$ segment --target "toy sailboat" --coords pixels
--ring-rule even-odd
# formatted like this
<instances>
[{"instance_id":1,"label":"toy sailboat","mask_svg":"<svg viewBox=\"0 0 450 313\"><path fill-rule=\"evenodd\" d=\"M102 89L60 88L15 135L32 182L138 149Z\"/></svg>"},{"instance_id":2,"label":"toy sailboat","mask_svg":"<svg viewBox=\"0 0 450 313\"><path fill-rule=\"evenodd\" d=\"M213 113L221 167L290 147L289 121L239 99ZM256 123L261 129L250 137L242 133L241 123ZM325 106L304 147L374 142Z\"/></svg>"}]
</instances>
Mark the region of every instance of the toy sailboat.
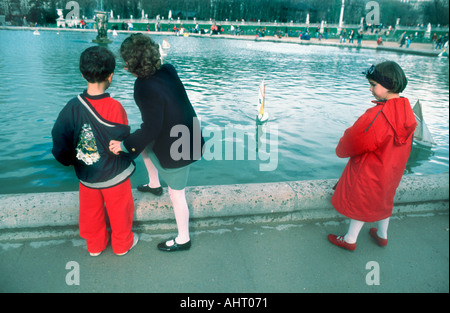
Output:
<instances>
[{"instance_id":1,"label":"toy sailboat","mask_svg":"<svg viewBox=\"0 0 450 313\"><path fill-rule=\"evenodd\" d=\"M258 109L257 122L262 123L267 122L268 118L269 120L269 115L266 111L265 113L265 81L264 78L259 87L259 96L257 109L257 111Z\"/></svg>"},{"instance_id":2,"label":"toy sailboat","mask_svg":"<svg viewBox=\"0 0 450 313\"><path fill-rule=\"evenodd\" d=\"M167 56L167 54L162 47L161 44L157 44L159 45L159 51L161 56Z\"/></svg>"},{"instance_id":3,"label":"toy sailboat","mask_svg":"<svg viewBox=\"0 0 450 313\"><path fill-rule=\"evenodd\" d=\"M418 100L415 105L413 109L417 123L417 125L416 129L414 133L414 142L418 144L426 147L430 147L434 144L436 144L423 118L422 110L422 106L419 100Z\"/></svg>"},{"instance_id":4,"label":"toy sailboat","mask_svg":"<svg viewBox=\"0 0 450 313\"><path fill-rule=\"evenodd\" d=\"M171 45L170 44L167 40L167 39L164 38L163 40L162 47L164 49L170 49Z\"/></svg>"},{"instance_id":5,"label":"toy sailboat","mask_svg":"<svg viewBox=\"0 0 450 313\"><path fill-rule=\"evenodd\" d=\"M167 51L170 47L170 45L167 40L167 39L164 38L161 46L160 42L159 45L159 50L161 58L161 62L163 63L163 57L167 56Z\"/></svg>"},{"instance_id":6,"label":"toy sailboat","mask_svg":"<svg viewBox=\"0 0 450 313\"><path fill-rule=\"evenodd\" d=\"M167 56L167 54L162 47L161 44L157 44L159 45L159 50L161 62L162 65L164 63L163 58L163 57Z\"/></svg>"},{"instance_id":7,"label":"toy sailboat","mask_svg":"<svg viewBox=\"0 0 450 313\"><path fill-rule=\"evenodd\" d=\"M437 56L442 57L449 57L448 48L448 47L446 48Z\"/></svg>"}]
</instances>

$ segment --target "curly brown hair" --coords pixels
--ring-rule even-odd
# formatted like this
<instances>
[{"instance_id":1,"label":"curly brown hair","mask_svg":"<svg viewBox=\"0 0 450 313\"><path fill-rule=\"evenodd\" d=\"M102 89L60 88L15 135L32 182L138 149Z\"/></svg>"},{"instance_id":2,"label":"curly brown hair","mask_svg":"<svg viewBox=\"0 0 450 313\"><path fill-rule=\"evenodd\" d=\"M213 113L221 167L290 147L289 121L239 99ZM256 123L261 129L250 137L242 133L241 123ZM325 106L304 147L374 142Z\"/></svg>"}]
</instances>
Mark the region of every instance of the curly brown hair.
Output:
<instances>
[{"instance_id":1,"label":"curly brown hair","mask_svg":"<svg viewBox=\"0 0 450 313\"><path fill-rule=\"evenodd\" d=\"M159 45L157 44L148 36L138 33L139 34L134 34L125 39L121 45L120 50L120 54L127 66L128 71L136 75L140 78L147 78L155 74L161 66L161 60L159 50Z\"/></svg>"}]
</instances>

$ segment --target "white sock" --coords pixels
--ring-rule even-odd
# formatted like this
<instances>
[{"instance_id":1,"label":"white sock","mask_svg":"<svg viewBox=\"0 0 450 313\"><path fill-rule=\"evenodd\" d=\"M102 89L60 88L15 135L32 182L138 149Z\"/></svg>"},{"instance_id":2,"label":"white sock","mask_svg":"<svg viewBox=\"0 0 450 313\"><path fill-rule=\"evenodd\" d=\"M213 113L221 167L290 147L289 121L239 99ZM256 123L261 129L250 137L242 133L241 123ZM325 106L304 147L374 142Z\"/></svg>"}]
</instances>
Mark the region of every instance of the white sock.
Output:
<instances>
[{"instance_id":1,"label":"white sock","mask_svg":"<svg viewBox=\"0 0 450 313\"><path fill-rule=\"evenodd\" d=\"M148 173L149 181L148 186L151 188L156 188L161 187L161 185L159 179L158 171L155 166L154 166L147 153L145 149L141 154L141 155L143 159Z\"/></svg>"},{"instance_id":2,"label":"white sock","mask_svg":"<svg viewBox=\"0 0 450 313\"><path fill-rule=\"evenodd\" d=\"M173 205L175 217L177 225L178 231L178 235L175 240L177 244L184 244L190 240L189 231L189 211L185 195L185 189L181 190L174 190L169 187L169 195Z\"/></svg>"},{"instance_id":3,"label":"white sock","mask_svg":"<svg viewBox=\"0 0 450 313\"><path fill-rule=\"evenodd\" d=\"M364 224L364 222L359 221L351 219L350 222L349 228L347 233L344 237L344 239L347 243L351 244L356 243L359 233Z\"/></svg>"},{"instance_id":4,"label":"white sock","mask_svg":"<svg viewBox=\"0 0 450 313\"><path fill-rule=\"evenodd\" d=\"M388 216L388 218L378 221L378 229L377 234L380 238L387 239L387 231L389 224L390 219Z\"/></svg>"}]
</instances>

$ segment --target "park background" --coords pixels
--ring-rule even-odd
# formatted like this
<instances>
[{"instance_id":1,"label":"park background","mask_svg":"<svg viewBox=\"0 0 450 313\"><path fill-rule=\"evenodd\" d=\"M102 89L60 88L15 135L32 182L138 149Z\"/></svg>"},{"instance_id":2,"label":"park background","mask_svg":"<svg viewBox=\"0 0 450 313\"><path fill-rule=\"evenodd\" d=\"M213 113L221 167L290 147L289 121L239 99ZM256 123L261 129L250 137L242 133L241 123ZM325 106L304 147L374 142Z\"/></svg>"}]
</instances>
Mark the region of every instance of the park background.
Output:
<instances>
[{"instance_id":1,"label":"park background","mask_svg":"<svg viewBox=\"0 0 450 313\"><path fill-rule=\"evenodd\" d=\"M200 28L209 30L213 23L221 24L225 34L232 34L231 25L240 27L242 35L254 35L261 27L266 27L265 35L270 36L280 31L285 35L297 37L300 31L304 32L309 29L313 35L324 22L330 39L339 37L339 25L342 6L346 3L343 15L343 28L357 30L363 26L365 39L370 40L382 36L384 41L397 41L404 31L413 34L413 42L429 42L430 38L426 35L427 27L432 26L432 32L443 36L448 32L449 16L449 2L444 0L379 0L380 25L373 25L363 19L368 12L366 7L368 0L307 0L301 1L293 0L150 0L76 0L79 11L79 19L86 19L87 27L95 27L94 16L96 10L106 10L109 14L109 28L120 28L125 23L131 22L135 31L155 30L155 23L161 22L161 31L172 31L174 26L181 25L189 32L198 23ZM69 5L70 1L60 0L0 0L0 25L13 26L39 26L56 27L58 18L57 9L61 9L65 18L72 12L74 7ZM81 27L78 22L65 27Z\"/></svg>"}]
</instances>

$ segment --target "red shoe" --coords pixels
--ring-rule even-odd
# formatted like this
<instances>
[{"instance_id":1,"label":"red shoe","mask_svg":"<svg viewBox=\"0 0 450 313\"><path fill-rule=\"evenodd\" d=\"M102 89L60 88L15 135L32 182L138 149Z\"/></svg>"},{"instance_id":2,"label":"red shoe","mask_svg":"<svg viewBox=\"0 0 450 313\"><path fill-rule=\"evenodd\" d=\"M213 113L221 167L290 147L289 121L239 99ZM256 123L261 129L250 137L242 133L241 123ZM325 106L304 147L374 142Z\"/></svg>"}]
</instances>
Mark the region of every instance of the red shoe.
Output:
<instances>
[{"instance_id":1,"label":"red shoe","mask_svg":"<svg viewBox=\"0 0 450 313\"><path fill-rule=\"evenodd\" d=\"M329 241L335 245L351 251L354 251L356 248L356 243L350 244L345 241L343 236L338 236L330 234L328 237Z\"/></svg>"},{"instance_id":2,"label":"red shoe","mask_svg":"<svg viewBox=\"0 0 450 313\"><path fill-rule=\"evenodd\" d=\"M388 239L384 239L378 236L377 233L377 229L375 228L371 228L369 232L372 238L374 238L377 242L379 246L383 247L387 245L388 241Z\"/></svg>"}]
</instances>

